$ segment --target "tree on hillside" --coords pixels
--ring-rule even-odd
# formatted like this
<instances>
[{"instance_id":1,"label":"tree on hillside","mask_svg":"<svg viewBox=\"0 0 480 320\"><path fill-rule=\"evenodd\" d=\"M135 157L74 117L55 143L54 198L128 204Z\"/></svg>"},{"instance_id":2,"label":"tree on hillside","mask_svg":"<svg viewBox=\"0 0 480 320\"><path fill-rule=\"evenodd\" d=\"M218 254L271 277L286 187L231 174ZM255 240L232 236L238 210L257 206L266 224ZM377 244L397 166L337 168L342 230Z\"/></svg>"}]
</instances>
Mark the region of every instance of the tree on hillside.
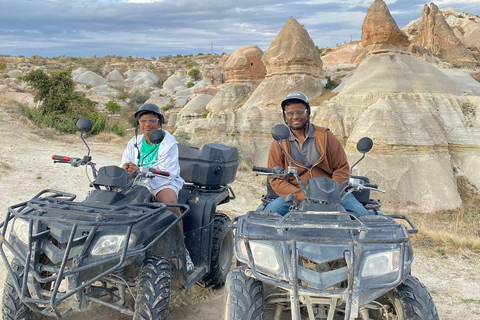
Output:
<instances>
[{"instance_id":1,"label":"tree on hillside","mask_svg":"<svg viewBox=\"0 0 480 320\"><path fill-rule=\"evenodd\" d=\"M76 121L82 117L87 117L93 121L93 127L91 133L94 134L104 130L112 131L120 135L125 131L118 123L109 123L107 116L97 112L95 108L96 103L86 98L79 92L75 91L75 85L72 79L72 69L68 68L49 74L40 69L32 70L21 79L37 91L33 101L42 103L38 108L33 109L23 106L21 108L22 113L35 122L43 126L54 128L62 132L73 133L76 131Z\"/></svg>"},{"instance_id":2,"label":"tree on hillside","mask_svg":"<svg viewBox=\"0 0 480 320\"><path fill-rule=\"evenodd\" d=\"M71 77L72 70L69 68L56 72L52 72L50 75L46 73L41 69L33 70L23 77L23 82L24 81L37 91L34 102L41 102L39 109L43 115L68 113L73 111L80 112L88 112L92 111L95 104L96 103L83 97L81 93L75 91L74 83Z\"/></svg>"},{"instance_id":3,"label":"tree on hillside","mask_svg":"<svg viewBox=\"0 0 480 320\"><path fill-rule=\"evenodd\" d=\"M200 72L199 70L194 68L195 69L191 69L188 73L189 76L196 81L197 80L199 79Z\"/></svg>"}]
</instances>

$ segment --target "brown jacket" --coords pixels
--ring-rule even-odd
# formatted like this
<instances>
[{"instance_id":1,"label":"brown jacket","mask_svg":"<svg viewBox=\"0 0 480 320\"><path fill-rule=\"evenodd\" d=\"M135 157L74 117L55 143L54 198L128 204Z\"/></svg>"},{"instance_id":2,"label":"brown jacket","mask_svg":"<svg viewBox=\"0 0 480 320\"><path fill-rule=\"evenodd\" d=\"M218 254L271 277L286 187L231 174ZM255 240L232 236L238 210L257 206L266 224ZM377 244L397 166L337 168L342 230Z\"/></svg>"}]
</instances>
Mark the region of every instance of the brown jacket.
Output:
<instances>
[{"instance_id":1,"label":"brown jacket","mask_svg":"<svg viewBox=\"0 0 480 320\"><path fill-rule=\"evenodd\" d=\"M349 166L345 152L342 146L336 137L332 134L328 128L320 127L311 124L314 128L314 133L316 144L321 156L310 170L293 160L291 165L298 168L298 174L305 185L308 179L319 177L327 177L333 179L340 185L345 181L349 179ZM280 196L286 197L289 194L293 193L296 197L297 201L300 202L306 198L294 177L288 180L282 179L277 179L273 180L270 178L271 185L274 191ZM286 169L289 163L287 158L283 153L277 141L273 141L270 148L268 159L268 168L279 166ZM291 151L290 142L288 139L282 143L282 147L291 158Z\"/></svg>"}]
</instances>

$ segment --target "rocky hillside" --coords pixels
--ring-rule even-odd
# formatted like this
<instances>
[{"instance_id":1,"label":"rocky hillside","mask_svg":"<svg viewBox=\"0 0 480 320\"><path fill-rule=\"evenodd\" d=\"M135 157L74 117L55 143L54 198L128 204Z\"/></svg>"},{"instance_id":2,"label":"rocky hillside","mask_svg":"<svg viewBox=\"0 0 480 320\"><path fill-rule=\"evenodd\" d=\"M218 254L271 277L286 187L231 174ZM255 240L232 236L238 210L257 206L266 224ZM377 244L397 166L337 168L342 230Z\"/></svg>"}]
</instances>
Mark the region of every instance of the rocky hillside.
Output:
<instances>
[{"instance_id":1,"label":"rocky hillside","mask_svg":"<svg viewBox=\"0 0 480 320\"><path fill-rule=\"evenodd\" d=\"M312 123L330 128L344 144L351 163L359 157L354 147L357 140L368 135L375 141L374 149L358 168L358 173L365 174L387 191L387 196L380 195L386 209L397 212L421 211L426 212L455 208L462 204L456 185L459 177L468 182L472 190L480 189L480 174L476 168L480 165L480 87L479 78L480 36L479 17L450 8L440 11L435 4L426 5L418 18L400 30L383 0L375 0L368 11L363 24L361 41L318 51L307 30L292 17L288 19L265 53L254 44L239 48L230 55L212 55L161 57L157 59L141 59L116 57L92 58L0 58L0 94L7 98L33 107L33 92L18 78L34 68L54 70L74 65L73 78L79 91L98 103L98 109L102 111L110 100L122 105L123 112L132 113L137 103L146 101L158 104L166 114L168 130L194 146L209 142L219 142L239 147L243 158L250 163L265 166L272 126L283 121L279 105L284 96L291 91L302 91L308 95L313 105ZM323 88L328 77L341 84L332 92Z\"/></svg>"}]
</instances>

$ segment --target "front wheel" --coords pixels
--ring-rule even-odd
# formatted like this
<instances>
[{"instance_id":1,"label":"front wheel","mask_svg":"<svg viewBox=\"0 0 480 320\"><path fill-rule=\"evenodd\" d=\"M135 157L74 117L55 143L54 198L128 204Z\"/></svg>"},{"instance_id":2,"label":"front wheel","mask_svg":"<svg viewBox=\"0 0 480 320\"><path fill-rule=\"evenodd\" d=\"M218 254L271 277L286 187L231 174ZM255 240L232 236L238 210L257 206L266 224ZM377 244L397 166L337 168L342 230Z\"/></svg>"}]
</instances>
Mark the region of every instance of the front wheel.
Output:
<instances>
[{"instance_id":1,"label":"front wheel","mask_svg":"<svg viewBox=\"0 0 480 320\"><path fill-rule=\"evenodd\" d=\"M232 265L234 237L232 229L228 227L231 218L223 214L215 214L213 224L213 241L212 246L211 269L210 273L202 280L203 284L208 287L217 287L224 284L228 273Z\"/></svg>"},{"instance_id":2,"label":"front wheel","mask_svg":"<svg viewBox=\"0 0 480 320\"><path fill-rule=\"evenodd\" d=\"M17 259L13 259L11 266L12 270L18 280L12 279L7 273L6 280L4 286L3 302L2 313L2 319L7 320L25 320L40 319L41 315L35 313L21 301L19 296L13 285L13 281L17 281L17 283L22 283L24 275L24 268L21 264Z\"/></svg>"},{"instance_id":3,"label":"front wheel","mask_svg":"<svg viewBox=\"0 0 480 320\"><path fill-rule=\"evenodd\" d=\"M401 320L437 320L439 319L436 308L431 296L423 284L415 277L409 276L404 282L392 290L376 301L382 307L375 310L367 308L369 317L366 319L379 320L388 320L392 319Z\"/></svg>"},{"instance_id":4,"label":"front wheel","mask_svg":"<svg viewBox=\"0 0 480 320\"><path fill-rule=\"evenodd\" d=\"M233 269L229 272L227 277L224 291L223 320L264 320L263 284L261 281L247 276L244 267L238 267Z\"/></svg>"},{"instance_id":5,"label":"front wheel","mask_svg":"<svg viewBox=\"0 0 480 320\"><path fill-rule=\"evenodd\" d=\"M171 275L171 267L167 260L163 258L155 256L153 256L146 259L142 268L140 274L135 305L135 311L133 320L166 320L168 315L170 295Z\"/></svg>"}]
</instances>

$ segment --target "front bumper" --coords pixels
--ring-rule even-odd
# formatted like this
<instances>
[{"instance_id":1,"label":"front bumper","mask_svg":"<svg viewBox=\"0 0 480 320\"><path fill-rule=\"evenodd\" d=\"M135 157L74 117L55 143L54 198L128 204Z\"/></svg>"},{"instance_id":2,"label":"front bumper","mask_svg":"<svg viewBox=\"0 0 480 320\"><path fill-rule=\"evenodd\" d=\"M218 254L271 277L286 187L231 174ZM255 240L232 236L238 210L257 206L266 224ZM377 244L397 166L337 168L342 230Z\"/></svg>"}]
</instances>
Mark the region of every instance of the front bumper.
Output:
<instances>
[{"instance_id":1,"label":"front bumper","mask_svg":"<svg viewBox=\"0 0 480 320\"><path fill-rule=\"evenodd\" d=\"M73 202L75 195L52 190L44 190L29 201L9 207L5 220L0 226L2 230L0 245L0 255L13 282L14 287L22 302L34 311L48 316L63 317L72 311L71 307L61 311L59 307L67 298L75 309L83 309L87 301L96 299L90 293L92 284L140 258L183 218L190 210L185 204L181 216L177 218L173 213L166 211L166 205L158 203L146 203L137 205L111 206ZM109 255L92 257L89 253L99 235L105 234L109 232L124 233L129 240L132 233L140 235L148 228L152 227L153 220L153 227L163 225L161 232L147 242L142 240L142 236L137 237L138 241L130 246L125 244L119 252ZM9 227L14 218L28 222L28 230L27 243L22 242ZM24 267L22 282L18 282L6 255L6 248ZM46 284L51 284L49 291L41 288ZM66 284L66 290L62 284Z\"/></svg>"},{"instance_id":2,"label":"front bumper","mask_svg":"<svg viewBox=\"0 0 480 320\"><path fill-rule=\"evenodd\" d=\"M403 224L398 223L388 216L370 216L360 219L345 219L346 214L318 213L291 213L283 217L262 213L252 212L239 218L236 224L236 248L237 258L248 265L251 276L290 292L292 307L292 316L299 308L299 298L320 298L333 304L340 300L345 302L345 319L358 316L360 306L370 302L394 288L408 276L413 258L413 253L409 240L408 231ZM377 253L390 251L398 252L398 266L391 272L379 275L362 276L362 269L368 257L373 257ZM275 273L258 263L262 259L256 259L250 243L264 243L272 247L282 266L281 270ZM403 219L403 216L394 216L398 219Z\"/></svg>"}]
</instances>

